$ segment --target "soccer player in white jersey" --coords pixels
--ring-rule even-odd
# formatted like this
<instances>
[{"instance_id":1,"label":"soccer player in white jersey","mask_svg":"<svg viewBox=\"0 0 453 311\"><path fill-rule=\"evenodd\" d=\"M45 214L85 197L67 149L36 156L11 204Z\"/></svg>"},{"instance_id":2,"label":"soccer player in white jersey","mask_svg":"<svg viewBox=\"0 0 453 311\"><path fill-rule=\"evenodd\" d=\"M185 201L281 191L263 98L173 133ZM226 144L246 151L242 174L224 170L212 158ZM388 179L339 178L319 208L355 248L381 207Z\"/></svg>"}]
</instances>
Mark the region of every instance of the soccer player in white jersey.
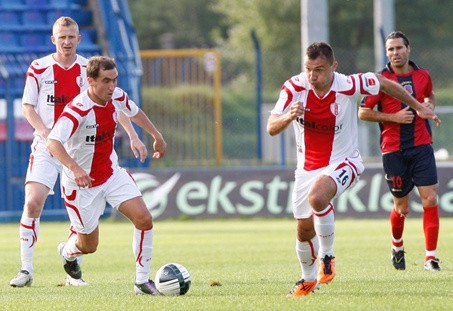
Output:
<instances>
[{"instance_id":1,"label":"soccer player in white jersey","mask_svg":"<svg viewBox=\"0 0 453 311\"><path fill-rule=\"evenodd\" d=\"M77 239L70 239L65 243L61 243L58 248L63 259L65 271L74 278L81 278L82 273L76 259L81 255L96 252L99 240L99 218L104 212L106 202L130 219L134 226L133 242L132 243L136 270L134 290L136 294L159 295L154 283L149 277L151 266L153 235L153 224L152 217L135 182L125 169L119 167L117 155L114 149L114 138L117 124L118 113L122 111L154 138L154 158L160 158L165 154L166 144L161 134L141 109L120 89L116 87L118 75L115 62L109 57L97 56L89 59L87 70L89 88L76 97L64 110L48 137L47 144L49 150L64 166L62 180L65 202L71 223L77 234Z\"/></svg>"},{"instance_id":2,"label":"soccer player in white jersey","mask_svg":"<svg viewBox=\"0 0 453 311\"><path fill-rule=\"evenodd\" d=\"M60 163L50 155L45 145L48 134L67 103L88 87L86 75L86 67L87 59L77 54L76 49L81 39L77 23L71 17L61 17L54 23L51 39L56 48L55 53L33 61L28 70L22 102L23 113L34 129L34 139L31 146L31 154L25 182L25 202L19 230L20 240L21 266L19 273L10 281L10 285L14 287L30 286L33 281L33 255L38 238L40 223L40 217L47 197L52 191L62 167ZM121 122L130 138L131 146L135 156L144 161L147 156L147 151L131 124L129 118L121 115ZM73 279L67 275L66 285L88 285L81 279Z\"/></svg>"},{"instance_id":3,"label":"soccer player in white jersey","mask_svg":"<svg viewBox=\"0 0 453 311\"><path fill-rule=\"evenodd\" d=\"M295 171L295 182L292 195L293 213L297 223L296 244L296 252L301 268L301 277L290 292L288 296L305 296L318 288L320 283L330 283L335 275L334 234L334 208L332 200L354 184L358 179L365 168L358 150L357 108L359 96L374 94L382 91L401 100L415 109L421 117L435 120L438 125L440 121L432 111L418 102L398 84L375 73L354 74L348 76L335 72L337 65L332 48L325 42L315 42L308 47L304 59L305 71L287 80L282 87L279 98L268 120L267 131L272 136L283 132L291 122L295 131L297 151L297 167Z\"/></svg>"}]
</instances>

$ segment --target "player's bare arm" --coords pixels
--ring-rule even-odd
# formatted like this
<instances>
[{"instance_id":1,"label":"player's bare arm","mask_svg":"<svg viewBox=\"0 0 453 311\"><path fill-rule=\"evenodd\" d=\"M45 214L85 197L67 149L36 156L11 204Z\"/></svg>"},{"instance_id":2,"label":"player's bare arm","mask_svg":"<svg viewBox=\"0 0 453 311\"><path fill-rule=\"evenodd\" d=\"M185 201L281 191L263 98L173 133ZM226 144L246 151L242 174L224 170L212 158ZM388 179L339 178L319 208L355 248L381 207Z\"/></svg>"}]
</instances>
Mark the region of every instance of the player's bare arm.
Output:
<instances>
[{"instance_id":1,"label":"player's bare arm","mask_svg":"<svg viewBox=\"0 0 453 311\"><path fill-rule=\"evenodd\" d=\"M57 159L65 166L70 169L74 176L74 180L79 187L91 187L93 179L75 162L67 152L63 145L60 141L53 139L48 139L46 145L52 155Z\"/></svg>"},{"instance_id":2,"label":"player's bare arm","mask_svg":"<svg viewBox=\"0 0 453 311\"><path fill-rule=\"evenodd\" d=\"M120 124L121 124L129 137L131 149L132 150L135 157L135 158L139 158L142 163L147 159L148 153L147 149L145 145L140 139L133 126L130 119L121 112L120 112L118 116L118 120Z\"/></svg>"},{"instance_id":3,"label":"player's bare arm","mask_svg":"<svg viewBox=\"0 0 453 311\"><path fill-rule=\"evenodd\" d=\"M358 112L359 119L366 121L379 122L391 122L403 124L409 124L413 122L415 116L413 112L411 111L409 106L406 107L395 113L384 113L373 109L361 107Z\"/></svg>"},{"instance_id":4,"label":"player's bare arm","mask_svg":"<svg viewBox=\"0 0 453 311\"><path fill-rule=\"evenodd\" d=\"M267 124L267 131L271 136L275 136L285 130L290 123L298 117L302 116L304 114L304 110L303 103L298 101L292 103L290 108L287 113L281 115L273 114L269 117Z\"/></svg>"},{"instance_id":5,"label":"player's bare arm","mask_svg":"<svg viewBox=\"0 0 453 311\"><path fill-rule=\"evenodd\" d=\"M376 75L380 83L380 90L389 95L395 98L400 100L411 107L416 110L419 116L424 119L430 119L434 121L439 128L441 121L428 106L420 103L412 96L399 84L394 81L388 79L377 73Z\"/></svg>"},{"instance_id":6,"label":"player's bare arm","mask_svg":"<svg viewBox=\"0 0 453 311\"><path fill-rule=\"evenodd\" d=\"M161 133L157 129L151 120L147 117L145 113L140 109L138 113L134 117L130 118L130 119L148 133L154 138L153 149L154 149L153 158L162 158L165 153L167 145Z\"/></svg>"},{"instance_id":7,"label":"player's bare arm","mask_svg":"<svg viewBox=\"0 0 453 311\"><path fill-rule=\"evenodd\" d=\"M433 111L435 111L434 110L436 106L436 101L435 94L432 92L429 96L424 98L424 102L427 107Z\"/></svg>"},{"instance_id":8,"label":"player's bare arm","mask_svg":"<svg viewBox=\"0 0 453 311\"><path fill-rule=\"evenodd\" d=\"M38 114L34 108L34 106L29 104L24 103L22 106L22 111L27 120L30 124L39 134L43 139L47 139L48 134L49 136L50 131L44 124L41 118Z\"/></svg>"}]
</instances>

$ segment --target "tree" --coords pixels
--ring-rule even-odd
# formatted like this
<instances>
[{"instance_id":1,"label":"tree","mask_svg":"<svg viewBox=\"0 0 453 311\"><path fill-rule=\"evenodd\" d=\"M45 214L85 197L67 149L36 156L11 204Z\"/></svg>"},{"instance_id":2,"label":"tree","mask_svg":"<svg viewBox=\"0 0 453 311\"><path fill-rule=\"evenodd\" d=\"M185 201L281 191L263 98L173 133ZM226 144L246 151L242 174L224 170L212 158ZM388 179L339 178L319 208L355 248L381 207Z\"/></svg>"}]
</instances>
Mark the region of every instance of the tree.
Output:
<instances>
[{"instance_id":1,"label":"tree","mask_svg":"<svg viewBox=\"0 0 453 311\"><path fill-rule=\"evenodd\" d=\"M212 4L216 1L208 0L129 0L129 4L134 23L137 33L140 49L181 48L199 48L214 47L217 38L225 36L226 32L222 14L212 11Z\"/></svg>"},{"instance_id":2,"label":"tree","mask_svg":"<svg viewBox=\"0 0 453 311\"><path fill-rule=\"evenodd\" d=\"M255 56L251 34L252 29L256 30L263 54L263 81L266 88L274 90L280 87L290 72L297 73L301 68L300 61L301 57L300 52L301 39L300 34L300 0L273 1L251 0L246 1L238 0L218 0L214 7L216 11L225 16L228 26L228 36L218 43L223 55L223 60L228 66L227 78L238 80L237 87L251 86L244 81L253 81L255 69Z\"/></svg>"}]
</instances>

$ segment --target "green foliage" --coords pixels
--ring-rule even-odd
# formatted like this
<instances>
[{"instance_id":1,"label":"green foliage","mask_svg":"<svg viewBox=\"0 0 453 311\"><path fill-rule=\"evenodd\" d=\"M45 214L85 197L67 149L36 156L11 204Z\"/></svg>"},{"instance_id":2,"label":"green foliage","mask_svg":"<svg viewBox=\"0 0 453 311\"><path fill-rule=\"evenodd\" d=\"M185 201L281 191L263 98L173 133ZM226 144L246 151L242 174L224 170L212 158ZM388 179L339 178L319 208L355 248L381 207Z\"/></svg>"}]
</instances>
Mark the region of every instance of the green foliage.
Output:
<instances>
[{"instance_id":1,"label":"green foliage","mask_svg":"<svg viewBox=\"0 0 453 311\"><path fill-rule=\"evenodd\" d=\"M260 43L263 57L262 67L264 89L274 89L281 86L288 77L288 72L299 73L301 68L300 61L300 47L301 43L300 28L300 0L274 1L251 0L247 1L235 0L219 0L214 8L226 17L229 24L228 38L218 43L218 47L221 51L223 59L228 65L228 72L224 74L224 80L235 83L236 80L243 81L255 81L255 66L256 56L250 31L255 30Z\"/></svg>"},{"instance_id":2,"label":"green foliage","mask_svg":"<svg viewBox=\"0 0 453 311\"><path fill-rule=\"evenodd\" d=\"M396 27L404 32L408 35L413 46L423 47L427 45L432 48L433 47L441 48L450 47L453 40L453 36L451 18L451 14L453 11L453 2L448 0L436 0L427 2L426 0L400 0L395 1L396 13Z\"/></svg>"},{"instance_id":3,"label":"green foliage","mask_svg":"<svg viewBox=\"0 0 453 311\"><path fill-rule=\"evenodd\" d=\"M140 49L177 48L191 48L195 47L202 48L210 47L214 46L217 39L226 36L226 25L223 24L223 16L211 10L212 0L149 0L145 1L135 0L129 0L129 4L134 23L137 33Z\"/></svg>"},{"instance_id":4,"label":"green foliage","mask_svg":"<svg viewBox=\"0 0 453 311\"><path fill-rule=\"evenodd\" d=\"M334 48L347 46L350 50L350 52L354 53L358 47L373 45L373 1L353 1L331 0L329 2L329 26L332 31L330 35L330 42Z\"/></svg>"},{"instance_id":5,"label":"green foliage","mask_svg":"<svg viewBox=\"0 0 453 311\"><path fill-rule=\"evenodd\" d=\"M390 242L388 220L337 220L336 225L336 256L337 276L331 284L323 286L314 294L298 298L286 298L287 293L300 276L300 270L294 250L295 238L295 224L293 219L272 219L155 221L155 230L151 278L161 265L171 262L178 262L187 267L192 277L192 285L186 296L174 297L160 297L136 296L133 291L135 264L131 249L132 227L130 223L103 221L100 225L100 243L96 253L85 256L82 265L84 277L91 284L86 287L63 287L65 274L55 246L67 236L68 223L42 222L35 257L34 284L29 288L13 288L7 285L16 272L19 264L19 242L17 238L17 224L2 224L0 232L0 266L2 270L0 277L1 310L63 310L74 308L81 310L257 310L414 310L449 310L453 302L451 291L453 280L451 276L453 251L450 246L453 235L453 219L442 219L438 256L443 260L441 272L423 271L424 247L421 219L406 219L405 238L407 267L406 271L396 271L390 263ZM210 286L213 281L219 282L220 286Z\"/></svg>"},{"instance_id":6,"label":"green foliage","mask_svg":"<svg viewBox=\"0 0 453 311\"><path fill-rule=\"evenodd\" d=\"M238 91L243 90L247 84L256 82L256 56L250 31L256 30L262 50L263 89L267 92L275 92L287 78L300 72L302 63L301 38L300 0L271 1L253 0L153 0L129 0L129 2L141 49L164 48L158 38L167 33L173 34L175 48L192 47L196 48L211 47L219 48L222 55L222 84L233 84ZM436 87L451 87L452 79L450 73L453 69L453 63L446 61L452 53L453 34L449 15L453 10L453 1L443 0L430 1L428 6L426 0L397 0L395 4L395 14L396 28L406 33L410 37L414 60L431 71ZM329 0L329 37L340 63L339 71L346 73L374 71L373 35L373 1L357 1Z\"/></svg>"}]
</instances>

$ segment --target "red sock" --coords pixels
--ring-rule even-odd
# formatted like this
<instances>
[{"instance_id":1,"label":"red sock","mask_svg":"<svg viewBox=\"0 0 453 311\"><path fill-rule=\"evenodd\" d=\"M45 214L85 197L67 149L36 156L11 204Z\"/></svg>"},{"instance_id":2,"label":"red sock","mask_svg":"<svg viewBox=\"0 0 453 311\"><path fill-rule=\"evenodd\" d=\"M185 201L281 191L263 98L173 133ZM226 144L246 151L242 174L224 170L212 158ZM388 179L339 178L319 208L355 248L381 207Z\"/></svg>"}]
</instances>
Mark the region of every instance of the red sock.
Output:
<instances>
[{"instance_id":1,"label":"red sock","mask_svg":"<svg viewBox=\"0 0 453 311\"><path fill-rule=\"evenodd\" d=\"M427 251L434 251L437 249L437 245L439 230L439 220L438 205L431 207L424 207L423 220L423 225L425 237L425 246Z\"/></svg>"},{"instance_id":2,"label":"red sock","mask_svg":"<svg viewBox=\"0 0 453 311\"><path fill-rule=\"evenodd\" d=\"M402 215L398 213L393 209L391 210L390 217L391 228L392 238L392 245L395 247L402 247L403 245L402 235L403 235L405 217Z\"/></svg>"}]
</instances>

